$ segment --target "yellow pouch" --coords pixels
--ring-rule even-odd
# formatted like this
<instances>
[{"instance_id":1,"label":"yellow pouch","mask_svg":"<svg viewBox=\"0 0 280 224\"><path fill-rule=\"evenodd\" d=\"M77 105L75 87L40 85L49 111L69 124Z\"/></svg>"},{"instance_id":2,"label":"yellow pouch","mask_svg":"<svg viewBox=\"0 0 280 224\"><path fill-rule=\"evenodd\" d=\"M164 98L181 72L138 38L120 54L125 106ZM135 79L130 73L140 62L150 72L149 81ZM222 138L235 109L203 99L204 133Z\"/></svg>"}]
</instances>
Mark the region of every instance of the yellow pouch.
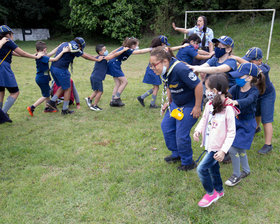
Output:
<instances>
[{"instance_id":1,"label":"yellow pouch","mask_svg":"<svg viewBox=\"0 0 280 224\"><path fill-rule=\"evenodd\" d=\"M172 117L178 120L182 120L184 116L183 111L182 113L182 109L178 108L174 109L173 109L170 115Z\"/></svg>"}]
</instances>

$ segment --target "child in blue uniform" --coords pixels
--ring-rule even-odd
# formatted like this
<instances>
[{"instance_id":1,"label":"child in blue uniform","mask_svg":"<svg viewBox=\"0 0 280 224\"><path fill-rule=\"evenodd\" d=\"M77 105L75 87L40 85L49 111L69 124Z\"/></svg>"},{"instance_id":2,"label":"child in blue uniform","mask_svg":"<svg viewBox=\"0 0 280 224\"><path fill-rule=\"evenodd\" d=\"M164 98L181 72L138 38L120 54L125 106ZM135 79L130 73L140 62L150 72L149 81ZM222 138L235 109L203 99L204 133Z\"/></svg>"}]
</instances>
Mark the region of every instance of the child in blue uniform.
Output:
<instances>
[{"instance_id":1,"label":"child in blue uniform","mask_svg":"<svg viewBox=\"0 0 280 224\"><path fill-rule=\"evenodd\" d=\"M141 54L150 52L152 50L149 48L139 50L139 40L133 37L131 38L126 38L123 43L122 47L121 47L117 50L119 51L123 50L124 47L128 47L129 49L118 56L112 59L108 62L108 69L107 74L113 76L115 84L112 95L112 99L110 103L110 106L114 106L119 107L126 105L122 102L120 97L125 88L128 83L126 78L121 68L122 61L123 61L127 60L130 55L134 54Z\"/></svg>"},{"instance_id":2,"label":"child in blue uniform","mask_svg":"<svg viewBox=\"0 0 280 224\"><path fill-rule=\"evenodd\" d=\"M12 55L14 51L18 56L20 56L35 59L39 59L42 55L41 53L37 55L36 56L28 53L19 48L13 41L13 31L7 25L4 25L0 26L0 40L4 39L2 38L8 38L9 40L4 44L0 50L0 106L6 115L8 111L12 106L15 102L19 94L19 89L13 72L11 69ZM7 88L10 94L7 98L3 108L3 103L5 92L5 88Z\"/></svg>"},{"instance_id":3,"label":"child in blue uniform","mask_svg":"<svg viewBox=\"0 0 280 224\"><path fill-rule=\"evenodd\" d=\"M37 71L35 80L40 89L41 89L42 97L38 99L35 103L30 106L26 107L30 115L33 116L33 113L36 107L42 103L46 101L49 101L50 93L50 89L49 82L51 79L49 73L49 62L53 62L59 60L60 58L64 53L69 51L69 47L64 47L62 51L54 58L50 58L53 52L52 51L49 55L47 52L47 46L45 42L41 41L37 41L36 43L36 47L37 53L41 52L45 55L39 59L36 59L36 65ZM47 107L44 110L44 112L57 112L57 111Z\"/></svg>"},{"instance_id":4,"label":"child in blue uniform","mask_svg":"<svg viewBox=\"0 0 280 224\"><path fill-rule=\"evenodd\" d=\"M257 47L254 47L249 49L244 57L242 58L235 56L236 60L240 63L245 63L248 61L257 65L264 75L265 77L266 89L264 93L258 97L256 113L256 120L257 124L256 133L261 132L260 123L262 122L264 128L265 142L264 146L257 152L260 154L265 154L271 151L273 147L272 146L273 127L272 124L274 116L274 106L276 98L276 93L275 88L270 80L269 75L270 67L262 62L263 55L261 49Z\"/></svg>"},{"instance_id":5,"label":"child in blue uniform","mask_svg":"<svg viewBox=\"0 0 280 224\"><path fill-rule=\"evenodd\" d=\"M157 95L159 89L159 85L161 85L161 78L153 72L153 71L148 65L143 79L143 83L149 84L153 85L153 88L148 90L143 95L136 97L139 102L143 107L145 106L144 99L150 95L152 94L152 99L150 104L150 108L158 108L160 107L156 105L156 101ZM163 46L165 47L170 45L166 36L162 35L160 35L152 40L150 47L155 48L159 46ZM187 44L183 44L183 45L173 47L169 47L167 48L170 54L174 57L173 52L171 51L175 51L184 47L188 45Z\"/></svg>"},{"instance_id":6,"label":"child in blue uniform","mask_svg":"<svg viewBox=\"0 0 280 224\"><path fill-rule=\"evenodd\" d=\"M236 59L230 58L234 47L234 43L233 39L228 36L221 36L221 37L217 39L213 39L212 42L215 43L215 56L208 60L207 62L200 66L188 66L195 72L201 72L209 74L220 73L226 73L229 81L229 87L231 87L235 85L235 81L228 72L235 71L237 67Z\"/></svg>"},{"instance_id":7,"label":"child in blue uniform","mask_svg":"<svg viewBox=\"0 0 280 224\"><path fill-rule=\"evenodd\" d=\"M91 110L96 111L100 111L103 109L98 106L99 102L102 94L103 94L103 81L105 78L108 66L108 60L110 60L120 55L129 49L130 48L124 47L122 50L118 51L118 49L114 50L109 55L105 45L101 44L100 44L96 46L96 51L98 55L97 58L101 57L103 58L100 62L96 62L92 73L90 78L91 84L93 91L94 91L90 97L86 98L85 99L87 104ZM94 99L94 103L92 103L93 98Z\"/></svg>"},{"instance_id":8,"label":"child in blue uniform","mask_svg":"<svg viewBox=\"0 0 280 224\"><path fill-rule=\"evenodd\" d=\"M233 175L224 183L228 186L234 186L240 182L242 178L247 177L250 173L250 169L247 156L246 151L250 149L254 136L256 128L255 112L259 93L263 94L265 90L265 79L263 74L258 72L258 68L255 64L251 63L242 63L236 71L230 73L232 77L236 79L236 84L229 91L231 94L233 99L231 103L239 108L241 112L236 120L236 136L232 145L229 151L232 163L233 169ZM240 172L240 163L242 168L242 172Z\"/></svg>"},{"instance_id":9,"label":"child in blue uniform","mask_svg":"<svg viewBox=\"0 0 280 224\"><path fill-rule=\"evenodd\" d=\"M56 83L60 87L50 101L47 102L47 105L53 109L58 110L56 106L56 102L60 95L64 92L64 98L63 107L61 113L63 115L72 114L74 111L69 110L69 105L71 89L70 73L68 70L70 63L72 64L75 57L82 57L85 59L95 61L101 61L103 58L96 59L95 57L84 52L83 51L86 45L85 40L81 37L76 37L73 41L69 42L62 43L57 50L56 55L57 55L62 51L65 46L70 46L70 52L64 53L59 60L52 63L50 71Z\"/></svg>"},{"instance_id":10,"label":"child in blue uniform","mask_svg":"<svg viewBox=\"0 0 280 224\"><path fill-rule=\"evenodd\" d=\"M182 44L189 43L189 45L183 48L179 49L178 54L177 52L176 58L181 61L185 62L188 64L193 65L193 63L194 59L201 60L206 60L212 57L214 53L212 50L212 53L209 53L203 50L198 50L201 41L200 37L196 34L193 34L189 36L188 39L185 39Z\"/></svg>"},{"instance_id":11,"label":"child in blue uniform","mask_svg":"<svg viewBox=\"0 0 280 224\"><path fill-rule=\"evenodd\" d=\"M168 103L165 103L162 109L163 112L167 110L162 122L161 126L167 148L173 153L164 159L168 163L181 161L181 166L178 167L178 170L187 171L195 168L197 164L193 161L192 154L191 139L189 135L192 127L196 122L201 112L201 108L203 89L202 84L198 77L183 63L172 57L169 52L168 53L164 47L158 47L152 50L150 58L150 66L157 75L162 75L167 87ZM182 111L176 116L170 117L179 110Z\"/></svg>"}]
</instances>

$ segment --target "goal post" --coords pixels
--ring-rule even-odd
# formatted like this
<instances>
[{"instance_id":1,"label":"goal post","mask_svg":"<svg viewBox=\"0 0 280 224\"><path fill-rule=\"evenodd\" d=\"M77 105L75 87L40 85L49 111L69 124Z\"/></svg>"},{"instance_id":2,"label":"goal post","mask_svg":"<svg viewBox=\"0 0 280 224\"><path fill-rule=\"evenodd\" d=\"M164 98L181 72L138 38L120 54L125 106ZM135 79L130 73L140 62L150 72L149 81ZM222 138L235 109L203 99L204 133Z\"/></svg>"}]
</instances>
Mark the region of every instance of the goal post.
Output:
<instances>
[{"instance_id":1,"label":"goal post","mask_svg":"<svg viewBox=\"0 0 280 224\"><path fill-rule=\"evenodd\" d=\"M188 14L195 13L217 13L234 12L272 12L272 17L270 31L268 44L266 58L266 62L268 61L269 57L270 48L271 44L272 35L274 23L276 10L274 9L249 9L247 10L213 10L195 11L185 11L185 29L187 29L187 18ZM186 38L186 34L184 34L184 38Z\"/></svg>"}]
</instances>

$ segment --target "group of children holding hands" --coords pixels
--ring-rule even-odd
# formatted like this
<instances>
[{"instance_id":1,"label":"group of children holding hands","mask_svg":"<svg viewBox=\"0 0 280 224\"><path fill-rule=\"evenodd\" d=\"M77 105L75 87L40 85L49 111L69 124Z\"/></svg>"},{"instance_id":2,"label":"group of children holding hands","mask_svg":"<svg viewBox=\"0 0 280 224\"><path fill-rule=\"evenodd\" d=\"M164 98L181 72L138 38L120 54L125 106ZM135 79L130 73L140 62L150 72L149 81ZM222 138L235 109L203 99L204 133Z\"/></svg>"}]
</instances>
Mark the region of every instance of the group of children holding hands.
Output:
<instances>
[{"instance_id":1,"label":"group of children holding hands","mask_svg":"<svg viewBox=\"0 0 280 224\"><path fill-rule=\"evenodd\" d=\"M204 50L201 49L201 34L206 18L199 17L196 29L187 32L190 36L179 46L170 48L167 38L162 35L153 39L149 48L139 49L139 41L135 38L126 38L121 46L109 53L105 45L99 43L96 47L97 56L93 56L84 52L85 42L83 38L77 36L73 41L62 43L48 54L46 43L39 40L36 44L36 55L30 54L20 49L13 41L13 32L7 25L0 26L0 115L1 121L11 121L7 113L18 97L19 91L15 77L10 67L12 54L29 58L36 59L36 82L40 88L42 96L37 101L26 108L32 117L37 106L45 102L44 112L58 112L57 101L63 94L63 105L61 113L64 115L74 113L69 108L70 97L73 84L68 67L72 64L75 57L80 57L96 62L89 80L93 91L90 96L85 98L86 103L92 111L102 111L98 104L103 93L103 84L106 74L112 75L115 83L110 106L121 107L125 105L120 98L128 82L121 68L121 64L131 55L152 52L150 62L146 69L143 82L154 86L136 99L145 107L144 99L152 94L152 99L150 103L150 108L160 108L156 104L156 97L163 79L169 92L169 101L171 102L174 95L179 103L180 97L170 84L170 80L176 81L174 71L178 71L176 76L180 77L180 71L188 70L190 81L195 81L195 86L201 81L197 78L192 76L193 72L204 79L204 94L208 101L205 106L202 117L194 131L193 138L197 142L202 135L202 143L207 153L197 167L198 174L206 193L198 203L199 207L207 207L224 195L223 184L218 163L223 161L226 155L230 156L233 168L233 175L224 183L228 186L234 186L251 173L246 151L250 149L255 133L260 132L260 122L263 123L265 135L265 145L259 150L259 154L265 154L272 150L272 126L275 100L276 96L274 87L269 78L268 74L270 69L267 64L262 63L262 50L256 47L249 49L243 58L232 55L234 42L231 37L225 36L213 40L205 46L205 37L203 40ZM172 155L165 158L165 162L178 162L183 159L179 152L172 151ZM51 99L49 82L51 79L50 72L57 87ZM162 49L164 55L168 54L169 61L166 67L160 53ZM180 170L190 170L196 167L196 164L191 166L187 164ZM10 93L4 105L3 103L6 88ZM186 32L182 28L177 28L173 23L173 28L181 32ZM189 68L172 69L182 67L181 63L185 63ZM204 64L195 63L195 60L204 60ZM184 83L188 87L188 82L182 79L177 81ZM183 119L190 115L185 114L182 105ZM179 50L175 58L172 51ZM192 148L189 153L192 160ZM49 69L49 62L53 63ZM208 32L213 31L206 27ZM179 120L178 124L183 121ZM169 103L165 108L169 107Z\"/></svg>"}]
</instances>

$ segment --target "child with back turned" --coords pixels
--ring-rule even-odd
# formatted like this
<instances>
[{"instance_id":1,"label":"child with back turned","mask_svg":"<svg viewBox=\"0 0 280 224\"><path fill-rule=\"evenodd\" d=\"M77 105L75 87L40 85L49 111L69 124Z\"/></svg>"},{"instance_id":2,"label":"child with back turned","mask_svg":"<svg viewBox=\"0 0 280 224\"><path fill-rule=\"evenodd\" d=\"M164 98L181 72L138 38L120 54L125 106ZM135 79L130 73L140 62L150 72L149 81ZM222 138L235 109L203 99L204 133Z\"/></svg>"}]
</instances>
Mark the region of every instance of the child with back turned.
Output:
<instances>
[{"instance_id":1,"label":"child with back turned","mask_svg":"<svg viewBox=\"0 0 280 224\"><path fill-rule=\"evenodd\" d=\"M202 117L195 130L193 137L195 141L199 141L199 136L202 135L202 145L205 145L206 154L197 168L198 175L206 192L202 199L199 201L198 206L203 207L207 207L224 195L223 184L220 173L220 168L219 163L223 160L225 155L229 150L234 140L236 132L235 125L235 117L239 112L237 108L228 103L229 99L227 78L222 74L216 74L208 77L205 82L206 90L206 95L209 100L206 106Z\"/></svg>"},{"instance_id":2,"label":"child with back turned","mask_svg":"<svg viewBox=\"0 0 280 224\"><path fill-rule=\"evenodd\" d=\"M59 60L61 57L65 52L69 52L69 47L64 47L62 51L54 58L50 58L50 56L56 52L57 48L56 48L51 52L48 55L47 50L47 46L45 42L41 41L37 41L36 44L36 49L37 53L41 52L44 56L43 55L40 59L36 59L36 67L37 69L35 81L41 90L42 96L35 103L30 106L26 107L30 115L33 116L33 113L36 107L42 103L50 100L50 89L49 82L51 79L49 73L49 62L53 62ZM56 110L46 106L43 112L57 112Z\"/></svg>"}]
</instances>

